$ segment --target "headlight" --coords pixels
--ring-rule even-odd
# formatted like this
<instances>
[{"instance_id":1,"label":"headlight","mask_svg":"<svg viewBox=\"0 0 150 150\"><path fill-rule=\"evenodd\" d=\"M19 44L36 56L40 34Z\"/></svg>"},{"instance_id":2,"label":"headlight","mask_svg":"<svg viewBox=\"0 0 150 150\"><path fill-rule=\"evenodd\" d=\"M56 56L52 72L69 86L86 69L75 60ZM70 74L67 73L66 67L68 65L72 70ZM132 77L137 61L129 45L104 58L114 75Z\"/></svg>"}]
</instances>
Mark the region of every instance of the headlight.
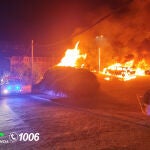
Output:
<instances>
[{"instance_id":1,"label":"headlight","mask_svg":"<svg viewBox=\"0 0 150 150\"><path fill-rule=\"evenodd\" d=\"M6 89L5 89L1 92L4 94L8 94L10 92Z\"/></svg>"}]
</instances>

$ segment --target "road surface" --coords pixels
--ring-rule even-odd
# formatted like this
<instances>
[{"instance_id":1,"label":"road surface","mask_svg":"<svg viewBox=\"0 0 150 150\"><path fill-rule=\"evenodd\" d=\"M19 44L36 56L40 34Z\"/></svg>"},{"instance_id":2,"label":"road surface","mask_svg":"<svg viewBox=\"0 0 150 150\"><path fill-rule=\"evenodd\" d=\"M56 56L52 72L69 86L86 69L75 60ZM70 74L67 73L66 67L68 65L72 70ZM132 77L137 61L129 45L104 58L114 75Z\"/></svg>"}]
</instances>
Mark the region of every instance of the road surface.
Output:
<instances>
[{"instance_id":1,"label":"road surface","mask_svg":"<svg viewBox=\"0 0 150 150\"><path fill-rule=\"evenodd\" d=\"M0 150L19 150L26 149L24 150L35 149L43 150L56 149L80 149L84 150L88 149L109 150L150 150L150 121L149 117L142 115L139 108L133 110L134 106L130 108L124 105L114 103L99 105L99 107L86 107L82 108L74 105L68 104L57 103L56 101L51 101L52 98L46 98L39 95L24 95L20 96L0 97L0 131L5 133L5 137L0 137L1 142L4 139L8 139L11 132L15 133L18 135L22 133L34 134L39 133L39 141L19 141L19 139L16 141L9 141L9 143L0 143Z\"/></svg>"}]
</instances>

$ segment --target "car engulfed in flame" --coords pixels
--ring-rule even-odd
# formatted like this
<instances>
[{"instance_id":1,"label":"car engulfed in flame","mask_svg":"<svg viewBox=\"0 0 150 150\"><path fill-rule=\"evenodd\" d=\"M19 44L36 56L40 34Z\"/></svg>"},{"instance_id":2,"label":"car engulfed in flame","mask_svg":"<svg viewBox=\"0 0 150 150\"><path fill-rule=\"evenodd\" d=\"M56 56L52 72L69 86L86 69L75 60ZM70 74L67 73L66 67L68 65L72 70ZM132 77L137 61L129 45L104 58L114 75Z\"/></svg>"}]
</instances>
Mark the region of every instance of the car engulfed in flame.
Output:
<instances>
[{"instance_id":1,"label":"car engulfed in flame","mask_svg":"<svg viewBox=\"0 0 150 150\"><path fill-rule=\"evenodd\" d=\"M103 73L104 74L108 77L105 78L105 80L110 80L110 77L115 77L121 80L125 81L136 78L135 71L133 70L129 67L122 67L121 64L114 64L114 65L107 67L109 68L104 68Z\"/></svg>"},{"instance_id":2,"label":"car engulfed in flame","mask_svg":"<svg viewBox=\"0 0 150 150\"><path fill-rule=\"evenodd\" d=\"M89 60L88 53L86 53L82 54L78 47L79 43L78 41L75 45L76 46L72 49L67 49L64 55L64 56L56 66L66 67L81 68L85 68L96 74L98 73L98 74L102 73L105 77L104 79L109 81L110 80L113 78L116 78L123 81L127 81L133 79L134 79L138 76L143 76L150 75L150 66L143 57L141 60L140 58L136 58L125 61L123 59L119 59L121 60L125 63L115 63L105 68L104 68L102 72L100 70L98 71L98 69L95 69L97 67L92 67L93 69L92 69L88 66L95 66L95 64L93 63L87 64L87 62L91 62ZM99 64L101 59L99 57L99 61L96 63ZM102 63L105 64L106 62Z\"/></svg>"},{"instance_id":3,"label":"car engulfed in flame","mask_svg":"<svg viewBox=\"0 0 150 150\"><path fill-rule=\"evenodd\" d=\"M110 80L110 77L115 77L121 80L125 81L129 80L134 79L138 76L143 76L148 75L149 72L150 71L145 69L149 67L149 65L144 61L146 60L141 60L141 61L137 63L137 65L134 64L134 60L130 60L132 61L129 61L123 64L120 63L116 63L107 67L108 68L104 68L103 73L105 76L106 74L105 80Z\"/></svg>"}]
</instances>

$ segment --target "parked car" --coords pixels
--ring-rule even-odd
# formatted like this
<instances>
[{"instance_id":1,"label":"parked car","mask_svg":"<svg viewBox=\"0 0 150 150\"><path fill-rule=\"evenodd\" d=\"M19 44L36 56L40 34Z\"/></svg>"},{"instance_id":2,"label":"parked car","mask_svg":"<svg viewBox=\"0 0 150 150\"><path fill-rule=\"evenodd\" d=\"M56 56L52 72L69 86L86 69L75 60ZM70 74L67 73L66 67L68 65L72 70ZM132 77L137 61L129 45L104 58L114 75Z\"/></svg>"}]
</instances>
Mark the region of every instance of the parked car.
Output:
<instances>
[{"instance_id":1,"label":"parked car","mask_svg":"<svg viewBox=\"0 0 150 150\"><path fill-rule=\"evenodd\" d=\"M26 93L31 92L31 86L29 85L24 85L22 81L18 79L9 79L8 81L2 84L1 83L0 91L1 95L5 95L16 94Z\"/></svg>"}]
</instances>

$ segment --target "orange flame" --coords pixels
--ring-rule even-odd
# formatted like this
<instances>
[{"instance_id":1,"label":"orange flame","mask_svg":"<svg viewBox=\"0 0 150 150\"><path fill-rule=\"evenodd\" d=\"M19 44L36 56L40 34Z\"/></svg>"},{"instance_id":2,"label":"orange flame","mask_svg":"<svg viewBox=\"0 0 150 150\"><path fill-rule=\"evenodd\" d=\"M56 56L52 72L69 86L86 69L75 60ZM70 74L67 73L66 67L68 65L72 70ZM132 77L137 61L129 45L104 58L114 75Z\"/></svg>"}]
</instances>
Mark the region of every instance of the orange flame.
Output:
<instances>
[{"instance_id":1,"label":"orange flame","mask_svg":"<svg viewBox=\"0 0 150 150\"><path fill-rule=\"evenodd\" d=\"M131 62L126 63L123 65L119 63L114 64L108 67L109 68L104 68L103 73L109 76L113 76L118 78L124 81L130 80L131 79L136 78L135 73L130 67L127 66L130 66L133 62L134 61L129 61Z\"/></svg>"},{"instance_id":2,"label":"orange flame","mask_svg":"<svg viewBox=\"0 0 150 150\"><path fill-rule=\"evenodd\" d=\"M136 68L136 70L135 75L140 76L145 76L145 70L144 70L140 68Z\"/></svg>"},{"instance_id":3,"label":"orange flame","mask_svg":"<svg viewBox=\"0 0 150 150\"><path fill-rule=\"evenodd\" d=\"M134 60L129 61L123 64L117 63L107 67L108 68L104 68L103 73L110 76L115 76L115 77L123 79L124 81L129 80L135 78L137 77L135 76L145 76L145 72L148 68L149 70L149 66L144 59L140 61L140 63L139 61L137 65L134 65Z\"/></svg>"},{"instance_id":4,"label":"orange flame","mask_svg":"<svg viewBox=\"0 0 150 150\"><path fill-rule=\"evenodd\" d=\"M146 63L145 59L143 59L137 64L136 69L136 75L140 76L144 76L145 74L145 70L149 69L149 65Z\"/></svg>"},{"instance_id":5,"label":"orange flame","mask_svg":"<svg viewBox=\"0 0 150 150\"><path fill-rule=\"evenodd\" d=\"M134 60L131 60L129 61L124 64L124 67L133 67L134 63Z\"/></svg>"},{"instance_id":6,"label":"orange flame","mask_svg":"<svg viewBox=\"0 0 150 150\"><path fill-rule=\"evenodd\" d=\"M74 49L69 49L65 52L65 56L64 56L59 64L56 65L59 66L64 66L77 67L78 66L77 61L81 58L86 59L86 54L80 54L80 50L78 48L79 42L79 40L76 44ZM83 64L80 65L83 66Z\"/></svg>"}]
</instances>

